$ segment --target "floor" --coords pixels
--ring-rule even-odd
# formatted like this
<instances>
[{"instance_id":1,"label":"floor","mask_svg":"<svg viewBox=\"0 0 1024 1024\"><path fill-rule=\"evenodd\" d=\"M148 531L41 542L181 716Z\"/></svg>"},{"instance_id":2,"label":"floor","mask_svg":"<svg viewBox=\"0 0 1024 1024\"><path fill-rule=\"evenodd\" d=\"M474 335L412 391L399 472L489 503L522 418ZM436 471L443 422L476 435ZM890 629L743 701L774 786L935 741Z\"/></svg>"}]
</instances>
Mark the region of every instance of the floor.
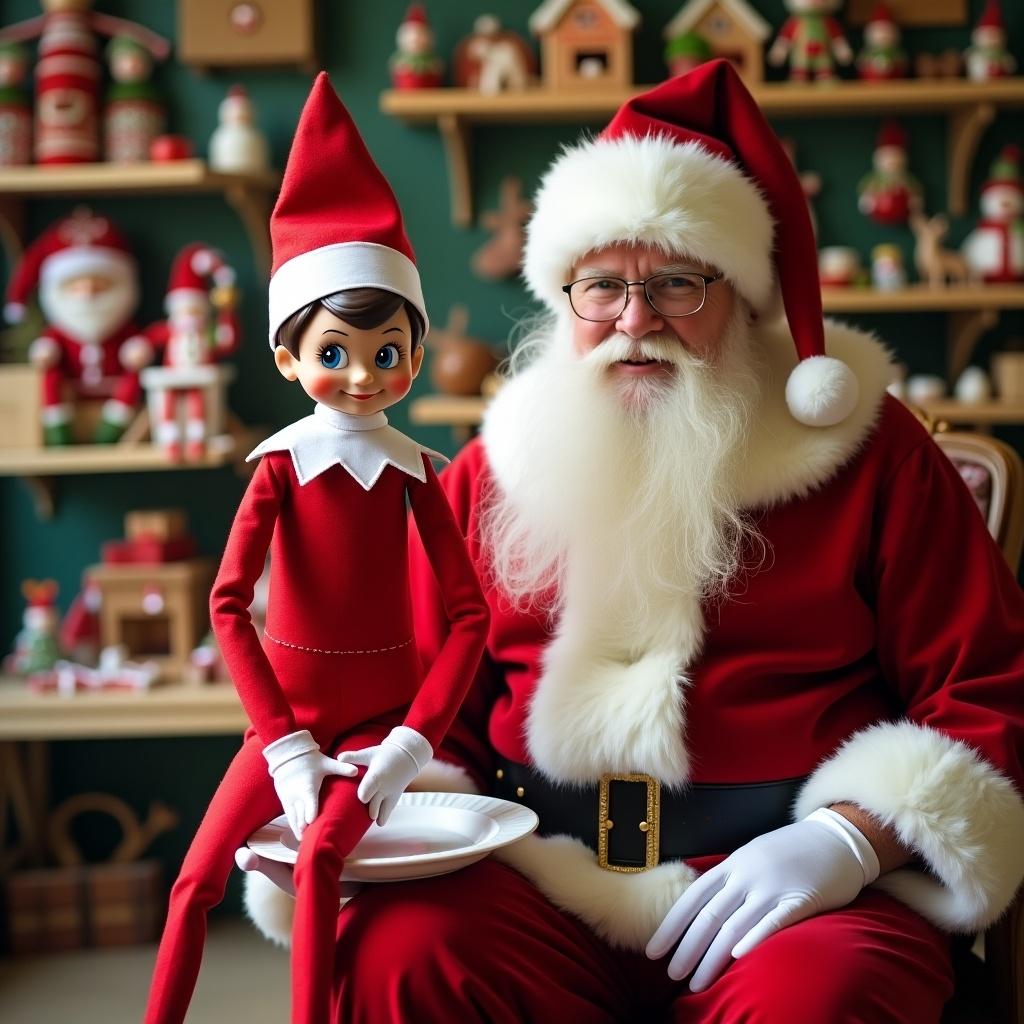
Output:
<instances>
[{"instance_id":1,"label":"floor","mask_svg":"<svg viewBox=\"0 0 1024 1024\"><path fill-rule=\"evenodd\" d=\"M0 1020L6 1024L137 1024L141 1019L155 952L155 945L75 952L34 957L0 958ZM249 1024L279 1024L287 1019L289 1000L289 964L287 952L268 943L248 924L238 918L212 921L203 965L187 1024L223 1024L234 1019Z\"/></svg>"}]
</instances>

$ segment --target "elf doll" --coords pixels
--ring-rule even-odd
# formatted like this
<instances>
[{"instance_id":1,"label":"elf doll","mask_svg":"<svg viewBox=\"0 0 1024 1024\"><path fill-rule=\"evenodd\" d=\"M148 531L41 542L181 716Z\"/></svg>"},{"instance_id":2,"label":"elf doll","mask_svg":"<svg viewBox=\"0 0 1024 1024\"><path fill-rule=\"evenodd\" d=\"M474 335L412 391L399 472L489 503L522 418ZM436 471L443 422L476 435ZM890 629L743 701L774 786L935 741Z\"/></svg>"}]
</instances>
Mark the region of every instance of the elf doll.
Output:
<instances>
[{"instance_id":1,"label":"elf doll","mask_svg":"<svg viewBox=\"0 0 1024 1024\"><path fill-rule=\"evenodd\" d=\"M183 1022L198 973L208 912L222 897L238 846L282 809L301 843L294 872L296 904L292 946L292 1021L319 1024L328 1019L340 877L345 858L374 821L382 825L445 733L470 683L484 646L489 615L464 542L430 462L433 453L388 426L384 410L405 396L421 366L427 321L419 277L395 198L367 151L351 118L321 73L302 112L271 226L275 262L269 287L270 340L278 370L318 402L313 413L264 441L248 458L260 460L234 521L211 597L212 623L224 660L252 725L204 817L173 889L146 1013L146 1024ZM406 501L425 539L451 625L450 639L424 675L413 642L406 548ZM252 626L247 609L271 548L270 595L262 640Z\"/></svg>"}]
</instances>

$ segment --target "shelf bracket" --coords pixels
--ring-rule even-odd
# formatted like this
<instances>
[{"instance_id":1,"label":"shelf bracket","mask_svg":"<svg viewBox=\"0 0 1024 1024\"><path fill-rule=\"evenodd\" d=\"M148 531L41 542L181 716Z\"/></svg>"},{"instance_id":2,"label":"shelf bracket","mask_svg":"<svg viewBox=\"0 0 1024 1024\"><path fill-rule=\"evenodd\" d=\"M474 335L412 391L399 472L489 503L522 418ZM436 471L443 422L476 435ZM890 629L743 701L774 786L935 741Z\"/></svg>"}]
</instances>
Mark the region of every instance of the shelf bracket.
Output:
<instances>
[{"instance_id":1,"label":"shelf bracket","mask_svg":"<svg viewBox=\"0 0 1024 1024\"><path fill-rule=\"evenodd\" d=\"M451 212L452 224L458 227L471 227L473 217L472 200L472 188L470 168L470 133L467 123L456 115L447 113L438 115L438 123L445 150L449 176Z\"/></svg>"},{"instance_id":2,"label":"shelf bracket","mask_svg":"<svg viewBox=\"0 0 1024 1024\"><path fill-rule=\"evenodd\" d=\"M269 279L272 260L268 228L271 209L272 205L266 192L260 189L252 188L240 183L232 183L227 186L225 191L227 200L240 218L247 233L254 255L257 269Z\"/></svg>"},{"instance_id":3,"label":"shelf bracket","mask_svg":"<svg viewBox=\"0 0 1024 1024\"><path fill-rule=\"evenodd\" d=\"M971 170L982 133L994 119L996 111L993 103L980 103L955 111L951 114L947 144L948 150L948 188L947 203L950 215L963 217L968 211L967 194Z\"/></svg>"},{"instance_id":4,"label":"shelf bracket","mask_svg":"<svg viewBox=\"0 0 1024 1024\"><path fill-rule=\"evenodd\" d=\"M31 476L24 476L23 480L31 494L38 518L44 521L52 520L55 514L56 506L56 481L55 477Z\"/></svg>"},{"instance_id":5,"label":"shelf bracket","mask_svg":"<svg viewBox=\"0 0 1024 1024\"><path fill-rule=\"evenodd\" d=\"M982 335L993 328L998 324L999 314L994 308L968 311L954 311L949 314L948 327L948 345L947 349L949 376L950 384L954 384L960 375L969 364L975 348Z\"/></svg>"}]
</instances>

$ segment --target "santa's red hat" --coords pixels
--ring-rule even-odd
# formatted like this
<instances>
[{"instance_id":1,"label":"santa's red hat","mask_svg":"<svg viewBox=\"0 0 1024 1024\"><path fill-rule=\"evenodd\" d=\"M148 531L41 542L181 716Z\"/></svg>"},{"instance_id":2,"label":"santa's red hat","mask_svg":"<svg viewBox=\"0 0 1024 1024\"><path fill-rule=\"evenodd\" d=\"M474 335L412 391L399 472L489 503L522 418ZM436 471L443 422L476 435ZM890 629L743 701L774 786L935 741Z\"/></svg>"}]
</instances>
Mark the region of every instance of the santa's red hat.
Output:
<instances>
[{"instance_id":1,"label":"santa's red hat","mask_svg":"<svg viewBox=\"0 0 1024 1024\"><path fill-rule=\"evenodd\" d=\"M589 252L620 242L639 244L715 266L756 311L769 313L779 288L800 361L786 384L786 402L796 420L821 427L841 422L857 405L857 380L845 364L826 356L815 239L800 181L784 149L731 64L717 59L627 101L600 136L568 149L544 175L528 230L523 272L532 291L555 311L566 312L563 290L574 265Z\"/></svg>"},{"instance_id":2,"label":"santa's red hat","mask_svg":"<svg viewBox=\"0 0 1024 1024\"><path fill-rule=\"evenodd\" d=\"M227 265L222 254L205 243L197 242L188 245L179 251L173 262L165 299L165 308L168 313L198 297L206 297L210 289L210 281L219 286L231 285L235 279L234 269Z\"/></svg>"},{"instance_id":3,"label":"santa's red hat","mask_svg":"<svg viewBox=\"0 0 1024 1024\"><path fill-rule=\"evenodd\" d=\"M300 117L270 225L274 261L269 288L269 338L273 349L278 329L292 314L320 298L346 289L373 287L398 294L408 300L422 315L426 332L427 318L419 275L396 198L369 153L351 117L332 88L325 72L318 75Z\"/></svg>"},{"instance_id":4,"label":"santa's red hat","mask_svg":"<svg viewBox=\"0 0 1024 1024\"><path fill-rule=\"evenodd\" d=\"M8 283L5 310L5 315L10 322L19 322L24 317L25 307L31 296L41 283L56 282L87 274L135 277L136 266L126 239L117 227L105 217L94 215L88 208L80 207L68 217L52 225L27 248Z\"/></svg>"},{"instance_id":5,"label":"santa's red hat","mask_svg":"<svg viewBox=\"0 0 1024 1024\"><path fill-rule=\"evenodd\" d=\"M989 0L980 18L974 27L979 28L997 28L1004 31L1006 30L1005 24L999 0Z\"/></svg>"}]
</instances>

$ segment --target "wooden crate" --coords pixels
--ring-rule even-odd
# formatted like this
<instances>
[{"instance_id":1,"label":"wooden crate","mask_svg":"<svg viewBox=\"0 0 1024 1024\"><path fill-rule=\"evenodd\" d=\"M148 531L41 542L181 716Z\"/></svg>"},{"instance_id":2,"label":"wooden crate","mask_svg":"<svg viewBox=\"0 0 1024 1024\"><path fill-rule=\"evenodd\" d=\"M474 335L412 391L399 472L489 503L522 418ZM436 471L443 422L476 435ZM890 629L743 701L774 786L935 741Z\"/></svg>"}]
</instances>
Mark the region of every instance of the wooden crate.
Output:
<instances>
[{"instance_id":1,"label":"wooden crate","mask_svg":"<svg viewBox=\"0 0 1024 1024\"><path fill-rule=\"evenodd\" d=\"M2 365L0 369L0 439L3 447L42 447L43 435L40 416L41 402L41 373L35 367L24 365Z\"/></svg>"},{"instance_id":2,"label":"wooden crate","mask_svg":"<svg viewBox=\"0 0 1024 1024\"><path fill-rule=\"evenodd\" d=\"M203 68L296 65L308 70L315 69L314 32L313 24L314 8L313 0L262 0L257 4L243 4L233 0L178 0L177 58L182 62Z\"/></svg>"},{"instance_id":3,"label":"wooden crate","mask_svg":"<svg viewBox=\"0 0 1024 1024\"><path fill-rule=\"evenodd\" d=\"M152 539L160 541L170 541L183 537L187 532L187 513L181 508L170 508L168 509L152 509L131 511L125 514L125 536L127 540Z\"/></svg>"},{"instance_id":4,"label":"wooden crate","mask_svg":"<svg viewBox=\"0 0 1024 1024\"><path fill-rule=\"evenodd\" d=\"M5 884L10 948L13 953L29 954L81 948L87 941L83 872L76 868L58 868L17 872L8 877Z\"/></svg>"}]
</instances>

